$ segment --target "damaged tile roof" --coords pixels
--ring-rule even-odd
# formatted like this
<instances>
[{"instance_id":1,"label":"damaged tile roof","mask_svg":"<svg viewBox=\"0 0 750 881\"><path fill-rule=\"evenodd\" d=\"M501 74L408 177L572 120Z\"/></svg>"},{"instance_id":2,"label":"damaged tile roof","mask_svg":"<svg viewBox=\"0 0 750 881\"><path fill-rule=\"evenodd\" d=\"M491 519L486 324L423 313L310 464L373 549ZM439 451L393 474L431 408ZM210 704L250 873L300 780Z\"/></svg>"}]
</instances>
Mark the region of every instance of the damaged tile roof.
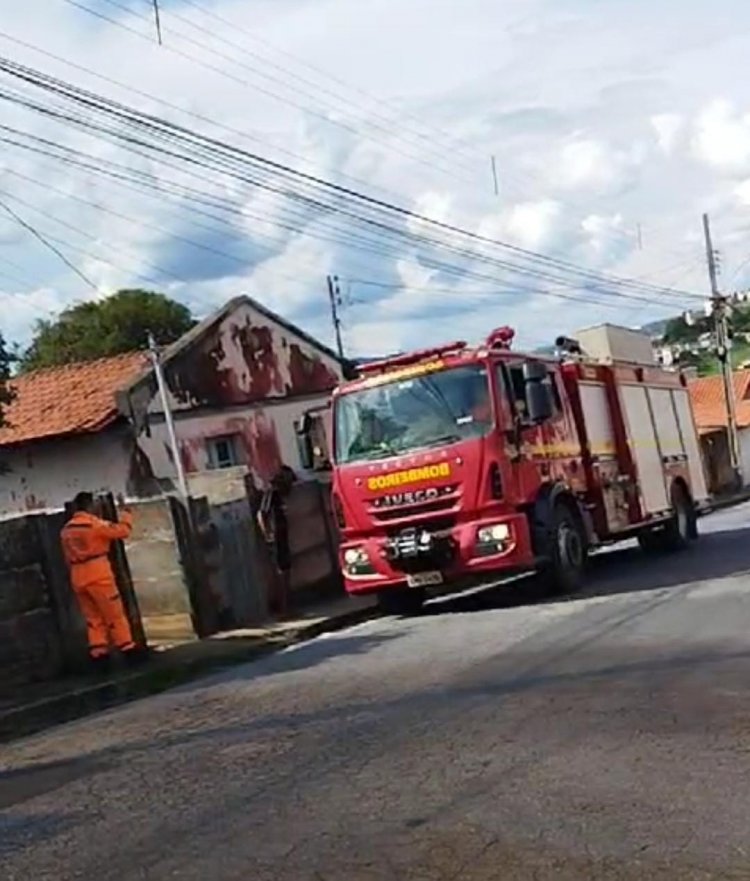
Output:
<instances>
[{"instance_id":1,"label":"damaged tile roof","mask_svg":"<svg viewBox=\"0 0 750 881\"><path fill-rule=\"evenodd\" d=\"M133 352L127 354L59 367L42 369L18 376L11 382L16 391L16 398L6 412L6 426L0 429L0 446L13 445L46 438L92 433L104 428L116 420L119 415L114 394L142 372L149 362L144 352Z\"/></svg>"},{"instance_id":2,"label":"damaged tile roof","mask_svg":"<svg viewBox=\"0 0 750 881\"><path fill-rule=\"evenodd\" d=\"M688 387L692 403L696 424L700 433L705 433L727 425L727 415L723 384L719 375L689 380ZM742 428L750 427L750 369L733 372L734 395L736 403L738 427Z\"/></svg>"}]
</instances>

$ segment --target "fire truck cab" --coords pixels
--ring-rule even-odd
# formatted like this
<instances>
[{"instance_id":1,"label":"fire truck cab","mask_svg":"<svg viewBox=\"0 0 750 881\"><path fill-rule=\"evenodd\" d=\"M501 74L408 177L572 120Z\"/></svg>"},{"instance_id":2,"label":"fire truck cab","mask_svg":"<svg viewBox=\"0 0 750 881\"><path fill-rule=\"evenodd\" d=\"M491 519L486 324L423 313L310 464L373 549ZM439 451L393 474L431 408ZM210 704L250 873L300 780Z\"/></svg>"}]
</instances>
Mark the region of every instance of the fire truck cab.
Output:
<instances>
[{"instance_id":1,"label":"fire truck cab","mask_svg":"<svg viewBox=\"0 0 750 881\"><path fill-rule=\"evenodd\" d=\"M494 330L478 348L458 342L367 365L358 378L335 389L332 406L333 501L341 531L340 564L348 593L376 594L387 611L409 612L420 608L429 590L456 590L464 585L524 571L540 570L554 590L573 590L582 579L588 552L598 546L636 536L646 549L679 550L697 538L697 511L708 497L686 384L681 374L660 368L633 331L605 326L580 333L578 340L558 339L559 358L513 352L513 331L506 327ZM312 447L304 424L300 430L302 449Z\"/></svg>"}]
</instances>

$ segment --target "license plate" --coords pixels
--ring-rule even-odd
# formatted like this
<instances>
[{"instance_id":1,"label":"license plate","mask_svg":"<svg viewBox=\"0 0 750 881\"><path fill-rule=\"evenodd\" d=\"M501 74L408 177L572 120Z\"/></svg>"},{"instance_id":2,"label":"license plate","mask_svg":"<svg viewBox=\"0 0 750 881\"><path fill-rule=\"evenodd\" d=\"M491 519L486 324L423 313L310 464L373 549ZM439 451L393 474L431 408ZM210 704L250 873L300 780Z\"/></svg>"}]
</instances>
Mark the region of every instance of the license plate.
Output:
<instances>
[{"instance_id":1,"label":"license plate","mask_svg":"<svg viewBox=\"0 0 750 881\"><path fill-rule=\"evenodd\" d=\"M420 587L432 585L438 585L443 583L443 574L437 570L432 572L428 572L412 574L407 576L407 583L409 587Z\"/></svg>"}]
</instances>

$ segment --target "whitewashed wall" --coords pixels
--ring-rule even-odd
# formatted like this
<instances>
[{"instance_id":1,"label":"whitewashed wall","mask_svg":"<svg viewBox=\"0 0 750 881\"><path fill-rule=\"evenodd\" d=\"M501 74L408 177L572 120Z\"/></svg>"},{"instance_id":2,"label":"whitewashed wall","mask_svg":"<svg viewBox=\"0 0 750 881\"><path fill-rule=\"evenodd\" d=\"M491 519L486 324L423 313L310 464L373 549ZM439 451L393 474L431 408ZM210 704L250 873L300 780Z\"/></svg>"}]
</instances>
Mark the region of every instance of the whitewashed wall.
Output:
<instances>
[{"instance_id":1,"label":"whitewashed wall","mask_svg":"<svg viewBox=\"0 0 750 881\"><path fill-rule=\"evenodd\" d=\"M121 430L114 429L96 434L29 444L17 449L2 449L0 459L9 470L0 476L0 517L24 511L59 509L80 491L105 492L128 495L130 461L129 443Z\"/></svg>"}]
</instances>

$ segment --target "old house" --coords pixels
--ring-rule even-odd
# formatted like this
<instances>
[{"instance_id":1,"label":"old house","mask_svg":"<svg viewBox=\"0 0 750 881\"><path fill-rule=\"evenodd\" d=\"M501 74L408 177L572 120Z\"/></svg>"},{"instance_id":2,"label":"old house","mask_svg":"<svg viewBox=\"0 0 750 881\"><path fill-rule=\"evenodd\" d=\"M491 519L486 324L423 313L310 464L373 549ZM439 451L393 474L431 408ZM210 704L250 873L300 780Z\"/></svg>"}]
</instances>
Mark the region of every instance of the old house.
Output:
<instances>
[{"instance_id":1,"label":"old house","mask_svg":"<svg viewBox=\"0 0 750 881\"><path fill-rule=\"evenodd\" d=\"M727 434L727 409L722 378L718 375L689 380L688 386L701 443L701 449L706 469L709 488L713 493L719 493L731 487L733 479ZM750 483L750 369L733 372L733 384L740 443L741 462L745 483Z\"/></svg>"},{"instance_id":2,"label":"old house","mask_svg":"<svg viewBox=\"0 0 750 881\"><path fill-rule=\"evenodd\" d=\"M282 463L300 469L294 423L309 409L325 409L330 391L342 375L343 365L331 350L248 297L239 297L199 324L164 353L162 361L180 454L192 493L223 500L239 493L249 472L259 486L269 479ZM9 426L0 430L0 457L7 471L0 479L0 515L60 506L80 489L107 490L126 497L148 497L175 487L176 469L152 366L144 352L32 372L16 379L17 398L8 411Z\"/></svg>"}]
</instances>

